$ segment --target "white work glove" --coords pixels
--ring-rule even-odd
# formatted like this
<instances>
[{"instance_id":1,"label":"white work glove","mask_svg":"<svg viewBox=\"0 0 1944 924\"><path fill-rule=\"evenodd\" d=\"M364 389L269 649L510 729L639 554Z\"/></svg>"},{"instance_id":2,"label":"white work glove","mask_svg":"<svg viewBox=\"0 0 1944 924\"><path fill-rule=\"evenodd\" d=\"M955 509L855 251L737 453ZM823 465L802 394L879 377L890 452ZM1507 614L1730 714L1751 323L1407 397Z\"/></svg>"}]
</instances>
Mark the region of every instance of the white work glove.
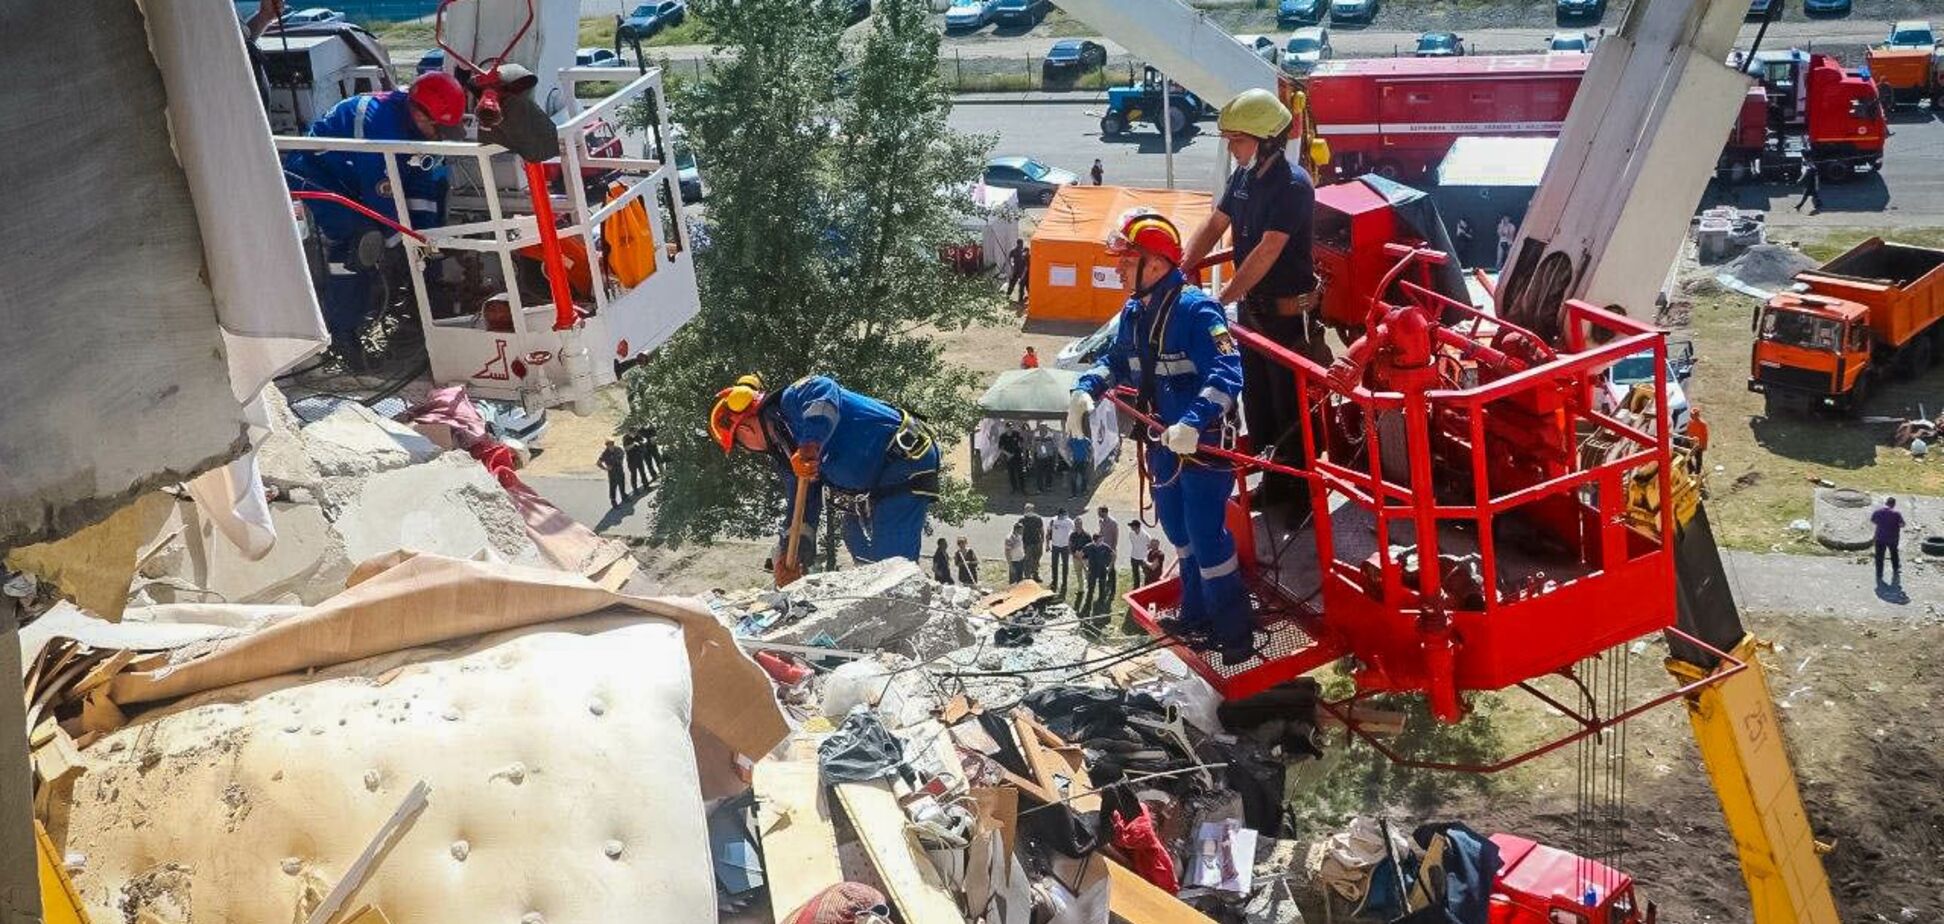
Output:
<instances>
[{"instance_id":1,"label":"white work glove","mask_svg":"<svg viewBox=\"0 0 1944 924\"><path fill-rule=\"evenodd\" d=\"M1077 390L1071 392L1065 427L1066 435L1083 438L1088 437L1087 418L1094 408L1095 402L1091 395L1084 391Z\"/></svg>"},{"instance_id":2,"label":"white work glove","mask_svg":"<svg viewBox=\"0 0 1944 924\"><path fill-rule=\"evenodd\" d=\"M1197 450L1200 434L1198 430L1183 423L1177 423L1166 428L1162 435L1162 443L1169 450L1179 455L1193 455Z\"/></svg>"}]
</instances>

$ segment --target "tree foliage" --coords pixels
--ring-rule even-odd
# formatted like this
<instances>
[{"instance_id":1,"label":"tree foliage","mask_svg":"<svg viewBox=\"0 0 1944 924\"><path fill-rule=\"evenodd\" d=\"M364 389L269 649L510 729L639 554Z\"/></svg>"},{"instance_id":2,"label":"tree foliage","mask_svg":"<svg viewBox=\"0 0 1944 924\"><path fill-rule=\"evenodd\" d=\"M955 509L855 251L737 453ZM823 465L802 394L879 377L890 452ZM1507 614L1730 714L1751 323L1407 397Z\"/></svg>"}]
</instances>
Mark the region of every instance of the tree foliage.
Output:
<instances>
[{"instance_id":1,"label":"tree foliage","mask_svg":"<svg viewBox=\"0 0 1944 924\"><path fill-rule=\"evenodd\" d=\"M767 462L744 452L728 459L707 439L706 415L716 392L743 373L756 372L774 389L815 372L928 418L945 441L968 432L976 418L969 372L945 363L934 333L996 319L999 303L990 281L952 274L939 258L940 247L962 240L960 217L973 210L968 183L977 175L987 142L958 135L946 126L951 97L938 71L938 41L925 0L880 0L860 45L843 41L845 0L694 0L695 13L711 22L722 48L703 77L674 94L674 108L709 182L705 251L695 255L702 311L644 367L629 372L630 426L656 425L668 462L658 494L657 537L669 542L767 534L782 507ZM955 484L938 513L960 517L976 503L964 484Z\"/></svg>"}]
</instances>

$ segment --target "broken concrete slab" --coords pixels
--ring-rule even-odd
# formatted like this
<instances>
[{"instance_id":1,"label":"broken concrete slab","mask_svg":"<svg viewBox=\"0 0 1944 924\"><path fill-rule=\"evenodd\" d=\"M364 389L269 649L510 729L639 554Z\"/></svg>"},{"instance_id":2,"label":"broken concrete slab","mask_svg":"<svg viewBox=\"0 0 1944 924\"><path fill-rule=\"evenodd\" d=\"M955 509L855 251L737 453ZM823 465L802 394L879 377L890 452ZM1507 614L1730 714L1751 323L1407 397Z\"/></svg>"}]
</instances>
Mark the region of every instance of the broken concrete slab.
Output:
<instances>
[{"instance_id":1,"label":"broken concrete slab","mask_svg":"<svg viewBox=\"0 0 1944 924\"><path fill-rule=\"evenodd\" d=\"M1874 528L1869 515L1878 502L1868 493L1850 488L1818 488L1815 492L1813 506L1813 537L1827 548L1843 550L1867 549L1873 544Z\"/></svg>"},{"instance_id":2,"label":"broken concrete slab","mask_svg":"<svg viewBox=\"0 0 1944 924\"><path fill-rule=\"evenodd\" d=\"M792 644L817 644L819 639L835 647L861 651L890 650L923 660L970 645L976 634L966 614L978 596L975 591L956 585L939 585L923 574L915 563L906 559L892 559L848 570L809 575L783 589L795 608L806 606L809 614L767 636L764 640Z\"/></svg>"},{"instance_id":3,"label":"broken concrete slab","mask_svg":"<svg viewBox=\"0 0 1944 924\"><path fill-rule=\"evenodd\" d=\"M312 503L272 503L269 508L278 539L266 556L253 562L223 536L193 503L184 501L158 531L159 543L150 547L139 572L142 592L154 603L222 601L232 603L316 603L342 590L353 565L342 540L319 505Z\"/></svg>"},{"instance_id":4,"label":"broken concrete slab","mask_svg":"<svg viewBox=\"0 0 1944 924\"><path fill-rule=\"evenodd\" d=\"M528 536L520 515L493 475L469 456L451 452L423 464L379 472L364 480L357 494L343 499L335 524L344 541L346 555L354 562L401 549L429 552L461 558L490 554L512 563L545 567L545 560Z\"/></svg>"},{"instance_id":5,"label":"broken concrete slab","mask_svg":"<svg viewBox=\"0 0 1944 924\"><path fill-rule=\"evenodd\" d=\"M275 386L267 386L263 393L263 403L269 425L267 433L257 447L259 470L265 485L286 488L307 488L315 490L322 480L322 476L308 449L300 432L301 423L291 410L285 397Z\"/></svg>"},{"instance_id":6,"label":"broken concrete slab","mask_svg":"<svg viewBox=\"0 0 1944 924\"><path fill-rule=\"evenodd\" d=\"M300 430L308 455L320 473L329 477L364 476L430 461L442 452L437 445L408 426L388 419L359 404L345 404L326 417Z\"/></svg>"}]
</instances>

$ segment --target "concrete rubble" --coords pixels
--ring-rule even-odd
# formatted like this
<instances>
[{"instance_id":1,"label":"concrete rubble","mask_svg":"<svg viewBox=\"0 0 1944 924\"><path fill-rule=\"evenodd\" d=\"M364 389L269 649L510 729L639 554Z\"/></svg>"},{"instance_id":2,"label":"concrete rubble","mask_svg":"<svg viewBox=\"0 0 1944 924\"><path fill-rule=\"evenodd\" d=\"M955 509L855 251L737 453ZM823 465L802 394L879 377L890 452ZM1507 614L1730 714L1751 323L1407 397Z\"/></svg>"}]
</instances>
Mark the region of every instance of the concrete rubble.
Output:
<instances>
[{"instance_id":1,"label":"concrete rubble","mask_svg":"<svg viewBox=\"0 0 1944 924\"><path fill-rule=\"evenodd\" d=\"M750 826L725 826L713 844L718 857L755 854L759 875L717 865L718 898L728 923L787 921L809 900L833 901L833 890L886 904L905 922L1131 924L1295 924L1320 895L1303 870L1304 847L1281 828L1286 768L1317 755L1315 686L1306 680L1278 690L1277 721L1221 706L1220 696L1178 658L1141 636L1119 635L1051 598L999 617L988 609L1002 598L932 581L908 561L895 561L807 577L781 590L714 594L705 602L769 673L797 732L755 768Z\"/></svg>"}]
</instances>

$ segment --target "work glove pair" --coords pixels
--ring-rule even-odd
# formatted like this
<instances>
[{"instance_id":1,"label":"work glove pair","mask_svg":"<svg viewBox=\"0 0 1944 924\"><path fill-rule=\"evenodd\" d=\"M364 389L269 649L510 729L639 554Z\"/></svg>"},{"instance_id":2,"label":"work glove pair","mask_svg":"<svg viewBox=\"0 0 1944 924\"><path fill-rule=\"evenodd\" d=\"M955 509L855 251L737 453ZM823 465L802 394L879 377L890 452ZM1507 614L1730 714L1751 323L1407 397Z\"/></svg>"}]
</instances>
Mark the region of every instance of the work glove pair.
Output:
<instances>
[{"instance_id":1,"label":"work glove pair","mask_svg":"<svg viewBox=\"0 0 1944 924\"><path fill-rule=\"evenodd\" d=\"M1066 421L1066 431L1068 435L1081 438L1087 437L1087 417L1093 410L1095 402L1091 395L1083 391L1075 390L1071 395ZM1192 455L1198 450L1200 433L1197 429L1184 423L1176 423L1165 429L1160 440L1167 449L1180 455Z\"/></svg>"}]
</instances>

